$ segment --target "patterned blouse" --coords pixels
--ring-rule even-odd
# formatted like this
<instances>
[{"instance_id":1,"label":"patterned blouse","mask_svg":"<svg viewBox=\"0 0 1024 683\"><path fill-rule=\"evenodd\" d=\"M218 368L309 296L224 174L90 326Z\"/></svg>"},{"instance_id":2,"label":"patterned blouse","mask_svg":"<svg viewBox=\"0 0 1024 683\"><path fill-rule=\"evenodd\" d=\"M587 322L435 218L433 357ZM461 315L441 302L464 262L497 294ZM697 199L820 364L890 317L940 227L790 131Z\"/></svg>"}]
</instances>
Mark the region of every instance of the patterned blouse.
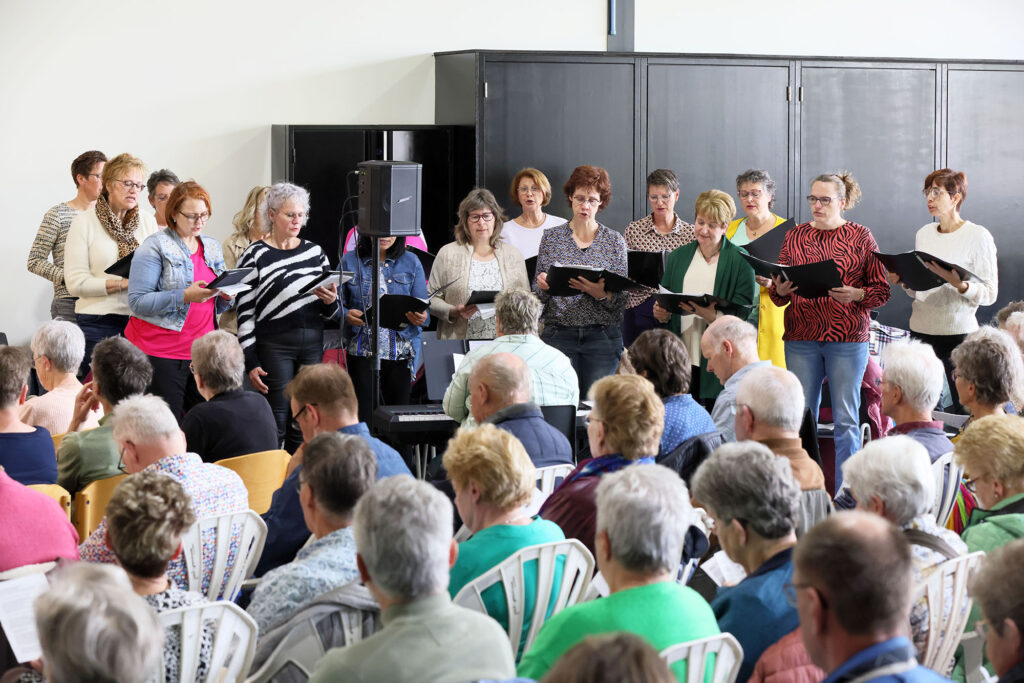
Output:
<instances>
[{"instance_id":1,"label":"patterned blouse","mask_svg":"<svg viewBox=\"0 0 1024 683\"><path fill-rule=\"evenodd\" d=\"M53 282L55 298L67 298L71 297L64 280L64 254L66 237L72 221L80 212L63 202L49 209L44 216L30 249L27 265L29 271ZM51 252L53 256L52 263L49 259Z\"/></svg>"},{"instance_id":2,"label":"patterned blouse","mask_svg":"<svg viewBox=\"0 0 1024 683\"><path fill-rule=\"evenodd\" d=\"M600 267L625 276L627 272L626 244L622 235L599 223L593 244L582 250L573 239L571 226L566 224L546 230L541 241L536 270L536 274L546 273L555 262L565 265L584 265ZM621 325L626 299L626 293L609 294L606 300L600 301L584 293L567 297L554 297L542 292L534 281L533 289L544 305L542 319L546 325L574 327Z\"/></svg>"},{"instance_id":3,"label":"patterned blouse","mask_svg":"<svg viewBox=\"0 0 1024 683\"><path fill-rule=\"evenodd\" d=\"M671 231L667 234L661 234L655 229L654 224L653 213L641 219L631 222L627 227L624 234L627 248L634 251L660 252L665 251L670 252L696 239L694 226L682 220L678 214L674 214L675 220ZM636 307L658 291L653 288L645 288L640 290L634 290L627 293L627 309Z\"/></svg>"},{"instance_id":4,"label":"patterned blouse","mask_svg":"<svg viewBox=\"0 0 1024 683\"><path fill-rule=\"evenodd\" d=\"M488 262L482 262L474 259L471 263L468 284L468 292L481 291L502 291L503 285L499 265L496 258ZM478 340L485 339L494 339L496 335L496 318L493 314L485 318L478 312L468 319L466 338Z\"/></svg>"},{"instance_id":5,"label":"patterned blouse","mask_svg":"<svg viewBox=\"0 0 1024 683\"><path fill-rule=\"evenodd\" d=\"M206 598L201 594L182 590L171 581L167 590L157 594L141 596L158 614L183 607L206 604ZM163 658L165 683L178 683L180 679L179 668L181 652L181 636L179 627L173 627L166 631ZM214 625L211 620L204 625L200 648L200 662L197 672L196 680L204 680L212 652L214 633Z\"/></svg>"}]
</instances>

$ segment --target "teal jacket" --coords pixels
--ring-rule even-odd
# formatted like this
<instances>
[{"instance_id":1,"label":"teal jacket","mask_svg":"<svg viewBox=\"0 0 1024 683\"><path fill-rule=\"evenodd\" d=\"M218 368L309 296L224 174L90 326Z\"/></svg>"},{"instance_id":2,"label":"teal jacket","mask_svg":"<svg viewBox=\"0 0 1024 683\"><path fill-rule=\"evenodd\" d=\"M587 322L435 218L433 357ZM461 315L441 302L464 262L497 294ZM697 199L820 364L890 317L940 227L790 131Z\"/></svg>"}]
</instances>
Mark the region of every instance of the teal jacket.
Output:
<instances>
[{"instance_id":1,"label":"teal jacket","mask_svg":"<svg viewBox=\"0 0 1024 683\"><path fill-rule=\"evenodd\" d=\"M713 291L713 295L741 305L753 306L756 287L753 269L741 255L742 250L723 237ZM683 280L699 244L693 241L673 251L668 257L662 284L667 289L676 293L682 293ZM707 361L703 356L699 359L700 371L700 399L715 399L723 388L717 377L707 370ZM681 329L680 316L673 314L670 323L670 328L675 334L679 334ZM742 309L734 313L745 320L754 308ZM688 294L703 294L703 292L684 292Z\"/></svg>"}]
</instances>

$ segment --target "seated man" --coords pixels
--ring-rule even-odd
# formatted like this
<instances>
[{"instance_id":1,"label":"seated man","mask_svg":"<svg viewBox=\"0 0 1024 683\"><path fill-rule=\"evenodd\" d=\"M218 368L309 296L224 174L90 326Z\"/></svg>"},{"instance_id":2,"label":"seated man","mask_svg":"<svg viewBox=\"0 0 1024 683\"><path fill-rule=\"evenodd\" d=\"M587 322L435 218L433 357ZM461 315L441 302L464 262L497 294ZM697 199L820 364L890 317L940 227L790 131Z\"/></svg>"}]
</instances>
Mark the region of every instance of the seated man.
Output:
<instances>
[{"instance_id":1,"label":"seated man","mask_svg":"<svg viewBox=\"0 0 1024 683\"><path fill-rule=\"evenodd\" d=\"M882 413L894 420L894 426L889 430L888 435L904 434L919 442L926 450L931 462L935 462L939 457L953 450L953 444L943 431L943 422L932 420L932 412L942 395L944 370L942 363L936 356L931 346L915 340L886 345L881 354L883 371L880 383Z\"/></svg>"},{"instance_id":2,"label":"seated man","mask_svg":"<svg viewBox=\"0 0 1024 683\"><path fill-rule=\"evenodd\" d=\"M784 589L792 574L792 549L795 544L800 490L787 460L777 457L764 445L749 441L721 446L698 469L693 478L693 498L708 511L714 522L714 531L728 558L743 566L747 576L737 585L720 589L711 604L720 629L736 637L743 649L743 661L737 680L748 680L762 651L798 626L798 615L785 598Z\"/></svg>"},{"instance_id":3,"label":"seated man","mask_svg":"<svg viewBox=\"0 0 1024 683\"><path fill-rule=\"evenodd\" d=\"M58 483L73 495L93 481L119 475L122 471L118 468L121 458L113 439L112 414L115 405L127 398L144 392L151 381L152 367L146 355L124 337L113 337L100 341L94 348L91 362L93 381L85 385L76 398L71 424L57 452ZM101 408L104 413L96 429L88 429L87 425L92 414Z\"/></svg>"},{"instance_id":4,"label":"seated man","mask_svg":"<svg viewBox=\"0 0 1024 683\"><path fill-rule=\"evenodd\" d=\"M185 415L182 424L189 450L208 462L279 448L276 424L270 405L264 396L242 388L244 377L244 354L235 336L221 330L217 330L196 339L192 344L192 370L198 391L207 402L197 404Z\"/></svg>"},{"instance_id":5,"label":"seated man","mask_svg":"<svg viewBox=\"0 0 1024 683\"><path fill-rule=\"evenodd\" d=\"M50 320L40 326L33 337L30 345L38 378L46 393L29 399L21 406L19 417L24 423L45 428L53 435L66 433L73 417L76 396L83 386L76 376L84 356L85 344L84 334L78 326L65 320ZM88 429L96 427L101 413L91 413L82 427Z\"/></svg>"},{"instance_id":6,"label":"seated man","mask_svg":"<svg viewBox=\"0 0 1024 683\"><path fill-rule=\"evenodd\" d=\"M814 663L828 673L827 681L896 681L937 683L948 679L917 663L913 645L905 635L912 598L912 563L910 546L902 532L878 516L858 511L845 511L832 516L814 527L802 538L795 552L791 587L785 589L800 615L800 627L807 652Z\"/></svg>"},{"instance_id":7,"label":"seated man","mask_svg":"<svg viewBox=\"0 0 1024 683\"><path fill-rule=\"evenodd\" d=\"M305 446L299 496L307 527L316 540L300 549L294 561L267 572L255 589L247 610L257 623L262 634L268 632L272 626L286 620L318 596L358 578L355 543L351 527L352 513L358 500L377 479L377 462L366 441L358 436L326 432L315 437Z\"/></svg>"},{"instance_id":8,"label":"seated man","mask_svg":"<svg viewBox=\"0 0 1024 683\"><path fill-rule=\"evenodd\" d=\"M707 360L707 367L722 382L723 388L716 399L711 414L717 428L727 442L737 441L734 425L737 408L736 394L739 383L747 373L757 368L772 367L771 361L759 359L757 344L757 327L735 316L727 315L719 318L710 324L701 337L701 353Z\"/></svg>"},{"instance_id":9,"label":"seated man","mask_svg":"<svg viewBox=\"0 0 1024 683\"><path fill-rule=\"evenodd\" d=\"M407 477L391 477L372 486L356 505L353 522L359 572L364 583L381 606L383 628L369 638L328 652L317 664L309 683L327 683L337 681L385 681L392 682L506 680L516 675L507 633L490 617L452 604L447 592L450 568L458 552L452 537L452 507L445 497L428 484Z\"/></svg>"},{"instance_id":10,"label":"seated man","mask_svg":"<svg viewBox=\"0 0 1024 683\"><path fill-rule=\"evenodd\" d=\"M203 463L197 455L186 451L184 436L171 410L158 396L144 395L121 400L113 411L114 440L122 457L125 471L129 474L145 471L163 474L177 480L192 499L192 506L197 518L249 510L248 493L241 479L235 472L214 464ZM80 546L80 559L92 562L113 563L116 557L107 542L108 524L105 516L96 529ZM168 575L178 586L189 587L183 559L180 555L168 566ZM203 565L203 593L208 589L215 559L211 548L209 553L204 542Z\"/></svg>"},{"instance_id":11,"label":"seated man","mask_svg":"<svg viewBox=\"0 0 1024 683\"><path fill-rule=\"evenodd\" d=\"M659 652L672 645L719 634L712 609L695 591L674 581L682 553L684 536L693 515L685 483L672 471L657 464L645 467L631 467L603 476L597 488L597 566L612 592L608 597L565 608L545 623L517 669L520 676L539 680L566 651L589 635L625 631L640 635ZM671 668L681 682L686 680L686 662L678 662Z\"/></svg>"},{"instance_id":12,"label":"seated man","mask_svg":"<svg viewBox=\"0 0 1024 683\"><path fill-rule=\"evenodd\" d=\"M579 384L572 382L577 376L568 358L558 350L542 341L538 335L538 324L542 306L536 296L524 290L510 289L499 294L495 301L497 336L493 342L470 350L459 365L445 394L443 404L445 413L465 426L473 425L469 376L475 364L486 355L503 352L515 354L525 360L531 374L533 402L540 406L555 405L579 405Z\"/></svg>"},{"instance_id":13,"label":"seated man","mask_svg":"<svg viewBox=\"0 0 1024 683\"><path fill-rule=\"evenodd\" d=\"M27 425L19 419L19 411L27 393L27 384L32 362L31 355L25 349L9 346L0 346L0 465L11 479L26 485L37 484L52 484L57 482L57 472L53 443L50 433L44 428Z\"/></svg>"},{"instance_id":14,"label":"seated man","mask_svg":"<svg viewBox=\"0 0 1024 683\"><path fill-rule=\"evenodd\" d=\"M0 560L0 572L23 566L54 561L63 558L78 560L78 537L65 512L57 502L48 496L15 481L0 466Z\"/></svg>"},{"instance_id":15,"label":"seated man","mask_svg":"<svg viewBox=\"0 0 1024 683\"><path fill-rule=\"evenodd\" d=\"M736 388L735 434L738 441L753 440L765 445L777 456L786 458L801 489L800 510L797 532L798 536L833 512L831 499L825 488L825 478L820 466L811 458L803 447L798 435L804 412L804 396L799 379L790 371L770 366L754 368L743 377Z\"/></svg>"},{"instance_id":16,"label":"seated man","mask_svg":"<svg viewBox=\"0 0 1024 683\"><path fill-rule=\"evenodd\" d=\"M318 364L301 368L285 389L290 397L291 413L301 430L305 444L321 433L332 432L358 436L367 442L376 459L378 479L398 474L412 474L397 451L371 435L366 424L358 421L358 405L352 381L344 369L334 364ZM288 475L280 489L273 494L271 505L263 517L269 529L262 556L256 570L257 576L294 559L296 552L310 538L298 494L303 453L301 447L292 458Z\"/></svg>"}]
</instances>

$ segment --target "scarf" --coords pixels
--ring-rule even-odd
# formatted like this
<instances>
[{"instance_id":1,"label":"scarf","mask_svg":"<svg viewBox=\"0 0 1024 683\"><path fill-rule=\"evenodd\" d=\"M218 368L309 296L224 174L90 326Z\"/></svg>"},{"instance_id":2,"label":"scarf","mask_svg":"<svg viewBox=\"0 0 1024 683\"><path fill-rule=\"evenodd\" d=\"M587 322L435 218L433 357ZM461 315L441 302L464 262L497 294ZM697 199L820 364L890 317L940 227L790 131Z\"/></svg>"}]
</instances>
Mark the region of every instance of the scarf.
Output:
<instances>
[{"instance_id":1,"label":"scarf","mask_svg":"<svg viewBox=\"0 0 1024 683\"><path fill-rule=\"evenodd\" d=\"M654 464L655 460L650 456L645 456L635 460L629 460L619 454L613 454L592 459L588 461L574 474L568 477L563 481L563 485L587 476L598 476L605 473L613 472L634 464Z\"/></svg>"},{"instance_id":2,"label":"scarf","mask_svg":"<svg viewBox=\"0 0 1024 683\"><path fill-rule=\"evenodd\" d=\"M95 203L95 212L101 224L111 237L116 241L118 248L118 259L123 258L134 251L140 245L133 234L138 227L139 217L138 205L126 213L123 222L114 214L105 196L102 193Z\"/></svg>"}]
</instances>

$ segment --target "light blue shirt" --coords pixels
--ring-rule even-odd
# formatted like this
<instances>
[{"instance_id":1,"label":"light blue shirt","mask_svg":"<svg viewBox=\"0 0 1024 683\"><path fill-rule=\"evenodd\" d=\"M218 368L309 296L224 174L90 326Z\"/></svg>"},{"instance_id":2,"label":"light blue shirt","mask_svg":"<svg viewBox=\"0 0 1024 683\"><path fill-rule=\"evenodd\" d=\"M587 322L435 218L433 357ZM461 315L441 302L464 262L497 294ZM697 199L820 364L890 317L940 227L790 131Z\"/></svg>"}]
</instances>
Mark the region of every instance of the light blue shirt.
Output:
<instances>
[{"instance_id":1,"label":"light blue shirt","mask_svg":"<svg viewBox=\"0 0 1024 683\"><path fill-rule=\"evenodd\" d=\"M711 414L717 429L723 436L726 442L732 442L736 441L735 429L736 395L738 384L747 373L757 368L770 366L772 362L765 360L751 363L739 369L724 383L723 388L716 399Z\"/></svg>"}]
</instances>

